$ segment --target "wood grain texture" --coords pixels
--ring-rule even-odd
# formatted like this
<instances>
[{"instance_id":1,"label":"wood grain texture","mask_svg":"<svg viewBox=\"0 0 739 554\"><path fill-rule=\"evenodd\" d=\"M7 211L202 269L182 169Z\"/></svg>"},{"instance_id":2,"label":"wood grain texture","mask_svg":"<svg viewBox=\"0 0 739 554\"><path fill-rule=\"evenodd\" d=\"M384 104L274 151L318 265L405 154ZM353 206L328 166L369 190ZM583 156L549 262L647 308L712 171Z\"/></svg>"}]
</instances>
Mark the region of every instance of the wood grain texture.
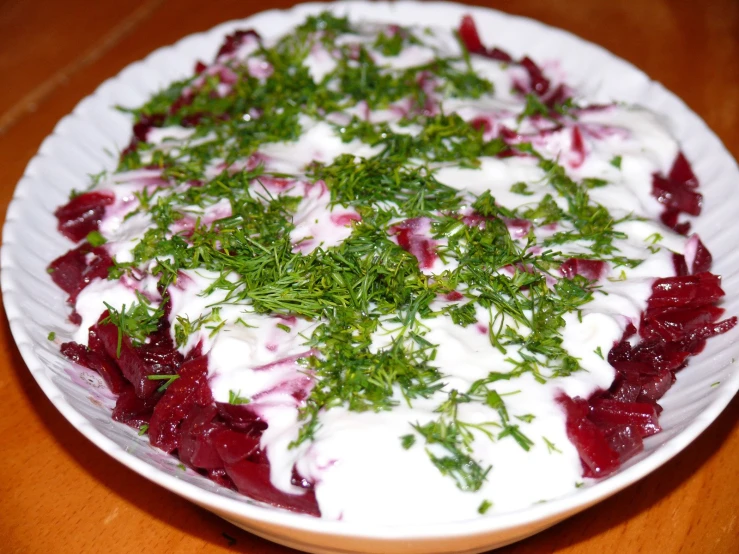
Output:
<instances>
[{"instance_id":1,"label":"wood grain texture","mask_svg":"<svg viewBox=\"0 0 739 554\"><path fill-rule=\"evenodd\" d=\"M64 420L36 385L17 352L4 317L0 323L0 440L0 552L253 552L282 554L293 552L242 531L134 474L101 452ZM39 145L61 117L105 79L156 48L229 19L244 17L262 9L289 7L292 1L196 0L119 0L115 2L37 0L33 2L0 0L0 153L0 213L5 213L14 186ZM694 444L658 471L614 497L534 537L498 551L507 554L562 552L570 554L649 553L739 553L739 428L739 403L737 399ZM708 123L735 157L739 157L739 2L735 0L689 0L609 1L501 0L475 3L538 19L597 43L638 66L681 97Z\"/></svg>"}]
</instances>

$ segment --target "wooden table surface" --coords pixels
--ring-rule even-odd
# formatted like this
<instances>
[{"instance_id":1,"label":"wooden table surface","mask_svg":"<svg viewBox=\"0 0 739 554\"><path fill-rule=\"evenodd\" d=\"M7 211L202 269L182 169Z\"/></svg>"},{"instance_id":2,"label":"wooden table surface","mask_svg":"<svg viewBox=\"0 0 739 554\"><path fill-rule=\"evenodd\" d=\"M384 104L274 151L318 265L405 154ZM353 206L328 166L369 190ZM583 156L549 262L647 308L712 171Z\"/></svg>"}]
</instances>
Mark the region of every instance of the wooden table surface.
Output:
<instances>
[{"instance_id":1,"label":"wooden table surface","mask_svg":"<svg viewBox=\"0 0 739 554\"><path fill-rule=\"evenodd\" d=\"M134 474L101 452L64 420L35 384L10 336L7 321L2 317L0 327L0 552L246 552L285 553L293 551L248 534ZM114 2L87 0L0 0L0 213L4 215L14 187L26 165L55 123L99 84L154 49L226 20L244 17L259 10L292 6L291 0L118 0ZM611 0L607 3L596 0L500 0L472 2L535 18L599 44L630 61L684 99L720 137L735 157L739 157L739 0ZM553 552L578 553L739 553L739 428L736 424L739 406L736 398L718 420L690 447L655 473L605 502L534 537L498 551L507 554Z\"/></svg>"}]
</instances>

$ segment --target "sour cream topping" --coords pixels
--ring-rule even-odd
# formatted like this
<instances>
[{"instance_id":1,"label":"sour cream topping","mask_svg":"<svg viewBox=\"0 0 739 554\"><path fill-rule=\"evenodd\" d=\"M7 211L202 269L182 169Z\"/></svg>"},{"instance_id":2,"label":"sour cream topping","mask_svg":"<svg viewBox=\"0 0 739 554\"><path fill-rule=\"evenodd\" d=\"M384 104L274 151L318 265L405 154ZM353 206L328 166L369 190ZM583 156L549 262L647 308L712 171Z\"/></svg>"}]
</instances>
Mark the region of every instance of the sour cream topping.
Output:
<instances>
[{"instance_id":1,"label":"sour cream topping","mask_svg":"<svg viewBox=\"0 0 739 554\"><path fill-rule=\"evenodd\" d=\"M641 108L617 105L581 113L576 120L557 128L550 121L518 119L526 101L511 91L521 69L478 57L472 60L474 72L494 83L496 93L475 99L434 98L440 103L429 109L459 114L465 121L487 120L486 135L495 136L504 128L517 129L518 142L529 142L547 157L559 161L572 179L601 179L607 184L591 189L591 199L607 207L614 217L637 216L616 225L626 238L615 238L614 245L625 257L644 260L638 267L607 267L592 300L578 313L566 314L562 345L584 368L568 377L526 374L494 383L510 414L533 444L527 452L512 440L491 437L475 428L472 458L493 466L480 490L462 491L429 460L429 454L444 455L434 445L404 448L401 438L436 417L439 404L452 389L463 391L493 372L508 373L522 353L510 348L504 354L490 342L491 313L477 306L477 323L463 327L444 317L424 319L425 339L437 346L434 363L443 376L443 387L429 398L408 402L397 390L397 407L383 411L352 411L340 405L323 412L314 439L290 448L304 422L298 417L301 401L317 384L300 359L313 353L307 341L320 322L255 313L246 301L231 302L223 288L203 293L221 275L201 269L183 271L169 291L173 329L179 318L195 321L219 308L219 320L225 322L215 334L203 327L179 347L184 354L199 342L209 357L210 382L216 401L228 402L232 390L245 397L269 425L260 442L270 461L272 484L284 492L301 493L291 482L293 468L313 483L323 518L388 524L448 522L476 517L483 501L493 504L487 513L509 512L570 493L582 482L579 456L566 437L564 413L554 398L561 392L582 398L611 385L615 373L604 357L630 322L638 326L655 278L673 275L672 252L691 254L691 243L655 221L662 209L650 192L651 174L668 172L679 147L657 116ZM382 152L379 147L341 138L341 123L357 116L368 121L390 121L396 132L416 133L417 129L397 125L409 110L403 103L375 112L360 103L320 121L306 115L300 118L302 133L297 140L265 144L251 159L213 165L210 175L263 165L268 171L289 177L264 177L253 185L258 194L298 196L290 238L294 251L306 254L341 244L363 218L354 208L333 202L324 182L304 179L305 168L314 161L329 162L344 154L366 159ZM489 190L499 204L513 209L536 204L553 191L535 158L481 156L477 169L444 162L434 165L436 180L474 198ZM145 213L127 217L138 204L135 193L158 191L175 185L156 169L117 174L97 186L114 191L117 201L107 210L100 229L118 262L133 261L133 247L152 223ZM157 299L156 280L149 276L141 282L96 280L80 293L75 307L83 320L75 339L86 343L86 330L105 308L104 302L118 309L135 302L137 290ZM367 25L366 30L342 36L340 44L363 44L382 67L405 68L425 65L437 57L460 54L452 34L435 30L426 41L406 47L396 56L384 55L372 47L377 27ZM232 215L231 206L225 201L206 208L192 206L191 215L177 222L173 231L185 235L195 227ZM317 43L305 59L312 79L319 84L339 63L336 52ZM171 126L151 132L146 140L173 150L192 141L192 130ZM495 416L493 408L477 403L460 405L459 419L481 425ZM524 242L531 231L539 239L557 231L508 222L512 238ZM381 321L373 346L380 352L398 330L392 321ZM574 257L591 253L589 243L557 244L557 250ZM421 270L431 279L456 266L438 259ZM418 222L415 234L444 247L428 221ZM261 58L248 62L249 72L261 79L269 78L270 69ZM257 44L250 38L230 59L243 59L254 52ZM526 196L513 191L516 183L526 184ZM461 301L439 298L438 306ZM564 210L567 201L555 195L554 199Z\"/></svg>"}]
</instances>

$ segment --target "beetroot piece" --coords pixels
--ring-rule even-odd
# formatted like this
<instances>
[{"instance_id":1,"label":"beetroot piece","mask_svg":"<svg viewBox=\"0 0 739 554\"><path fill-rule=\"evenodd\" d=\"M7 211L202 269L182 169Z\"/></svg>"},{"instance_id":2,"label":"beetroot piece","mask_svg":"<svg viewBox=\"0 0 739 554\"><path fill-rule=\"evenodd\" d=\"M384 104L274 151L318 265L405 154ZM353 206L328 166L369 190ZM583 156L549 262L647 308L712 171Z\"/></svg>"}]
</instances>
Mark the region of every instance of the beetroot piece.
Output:
<instances>
[{"instance_id":1,"label":"beetroot piece","mask_svg":"<svg viewBox=\"0 0 739 554\"><path fill-rule=\"evenodd\" d=\"M247 37L252 36L259 40L261 39L260 35L253 29L247 30L236 30L231 34L226 36L223 43L216 56L216 59L234 52L246 41Z\"/></svg>"},{"instance_id":2,"label":"beetroot piece","mask_svg":"<svg viewBox=\"0 0 739 554\"><path fill-rule=\"evenodd\" d=\"M141 142L146 142L148 133L153 128L163 126L165 119L165 114L160 114L144 115L146 114L140 116L139 120L133 127L133 135L135 139Z\"/></svg>"},{"instance_id":3,"label":"beetroot piece","mask_svg":"<svg viewBox=\"0 0 739 554\"><path fill-rule=\"evenodd\" d=\"M687 235L691 227L690 222L686 222L678 223L678 218L680 214L680 211L676 209L667 209L659 216L662 223L676 232L683 235Z\"/></svg>"},{"instance_id":4,"label":"beetroot piece","mask_svg":"<svg viewBox=\"0 0 739 554\"><path fill-rule=\"evenodd\" d=\"M169 114L174 115L182 108L189 105L193 103L195 96L191 93L184 93L172 103L169 109Z\"/></svg>"},{"instance_id":5,"label":"beetroot piece","mask_svg":"<svg viewBox=\"0 0 739 554\"><path fill-rule=\"evenodd\" d=\"M49 265L48 270L52 279L56 285L69 294L68 302L73 305L80 291L84 289L95 278L107 278L109 268L114 263L104 247L92 247L89 243L85 243L56 259Z\"/></svg>"},{"instance_id":6,"label":"beetroot piece","mask_svg":"<svg viewBox=\"0 0 739 554\"><path fill-rule=\"evenodd\" d=\"M170 453L179 446L179 425L195 405L207 406L213 403L213 399L207 380L207 356L202 356L184 363L179 369L179 378L171 382L164 395L154 409L149 428L149 436L152 445ZM153 381L158 386L162 384L158 381Z\"/></svg>"},{"instance_id":7,"label":"beetroot piece","mask_svg":"<svg viewBox=\"0 0 739 554\"><path fill-rule=\"evenodd\" d=\"M508 63L513 62L513 58L506 52L496 47L490 49L486 49L481 41L473 18L469 15L465 15L462 19L458 31L461 39L466 48L470 53L484 56L489 58Z\"/></svg>"},{"instance_id":8,"label":"beetroot piece","mask_svg":"<svg viewBox=\"0 0 739 554\"><path fill-rule=\"evenodd\" d=\"M421 269L430 269L437 258L436 251L436 242L432 239L424 235L421 231L423 224L422 218L411 218L389 228L389 234L396 236L398 243L402 248L415 256Z\"/></svg>"},{"instance_id":9,"label":"beetroot piece","mask_svg":"<svg viewBox=\"0 0 739 554\"><path fill-rule=\"evenodd\" d=\"M604 398L596 398L590 401L589 419L602 427L625 425L631 426L642 437L650 436L662 430L657 420L657 411L652 403L622 402Z\"/></svg>"},{"instance_id":10,"label":"beetroot piece","mask_svg":"<svg viewBox=\"0 0 739 554\"><path fill-rule=\"evenodd\" d=\"M68 342L61 345L60 350L63 355L72 361L82 366L97 372L101 376L112 393L119 395L130 386L123 376L117 365L106 355L94 351L83 345L73 342Z\"/></svg>"},{"instance_id":11,"label":"beetroot piece","mask_svg":"<svg viewBox=\"0 0 739 554\"><path fill-rule=\"evenodd\" d=\"M177 369L185 360L183 356L177 350L170 334L170 328L167 317L169 312L168 302L164 307L164 314L159 323L157 331L148 337L148 341L144 344L136 347L138 353L150 369L152 374L168 374L175 373ZM187 360L201 356L202 345L199 342L187 355Z\"/></svg>"},{"instance_id":12,"label":"beetroot piece","mask_svg":"<svg viewBox=\"0 0 739 554\"><path fill-rule=\"evenodd\" d=\"M695 250L690 269L691 274L695 274L710 271L712 264L712 256L708 250L697 235L693 235L691 238L689 243L693 243Z\"/></svg>"},{"instance_id":13,"label":"beetroot piece","mask_svg":"<svg viewBox=\"0 0 739 554\"><path fill-rule=\"evenodd\" d=\"M652 289L652 295L648 301L648 308L685 307L696 307L715 303L725 294L720 286L720 277L707 272L703 272L695 275L663 278L655 280Z\"/></svg>"},{"instance_id":14,"label":"beetroot piece","mask_svg":"<svg viewBox=\"0 0 739 554\"><path fill-rule=\"evenodd\" d=\"M608 443L612 450L618 454L620 462L623 463L638 453L643 450L643 443L641 438L637 431L631 426L626 425L612 427L605 430L605 436Z\"/></svg>"},{"instance_id":15,"label":"beetroot piece","mask_svg":"<svg viewBox=\"0 0 739 554\"><path fill-rule=\"evenodd\" d=\"M488 49L484 55L489 58L493 59L507 63L513 62L513 59L511 55L505 51L496 47L491 48L493 49Z\"/></svg>"},{"instance_id":16,"label":"beetroot piece","mask_svg":"<svg viewBox=\"0 0 739 554\"><path fill-rule=\"evenodd\" d=\"M675 376L670 370L661 370L656 374L647 378L642 379L639 394L634 401L643 402L651 402L657 407L656 403L669 389L675 381Z\"/></svg>"},{"instance_id":17,"label":"beetroot piece","mask_svg":"<svg viewBox=\"0 0 739 554\"><path fill-rule=\"evenodd\" d=\"M661 220L665 225L682 234L687 234L690 228L690 222L678 223L678 218L681 213L687 213L693 215L699 215L702 207L702 195L696 192L699 183L689 163L681 151L676 158L670 171L666 177L658 174L653 174L652 195L666 207L661 216Z\"/></svg>"},{"instance_id":18,"label":"beetroot piece","mask_svg":"<svg viewBox=\"0 0 739 554\"><path fill-rule=\"evenodd\" d=\"M217 469L213 469L207 470L207 477L217 484L232 490L237 490L233 482L229 477L225 469L221 468Z\"/></svg>"},{"instance_id":19,"label":"beetroot piece","mask_svg":"<svg viewBox=\"0 0 739 554\"><path fill-rule=\"evenodd\" d=\"M577 449L583 463L585 477L603 477L615 471L620 465L619 455L610 445L603 431L594 423L588 419L589 409L588 402L578 397L573 399L564 394L557 399L566 411L566 429L568 437Z\"/></svg>"},{"instance_id":20,"label":"beetroot piece","mask_svg":"<svg viewBox=\"0 0 739 554\"><path fill-rule=\"evenodd\" d=\"M571 149L576 156L575 161L572 162L573 167L579 167L584 161L586 156L586 152L584 142L580 131L578 126L574 126L572 129Z\"/></svg>"},{"instance_id":21,"label":"beetroot piece","mask_svg":"<svg viewBox=\"0 0 739 554\"><path fill-rule=\"evenodd\" d=\"M694 236L690 266L683 255L672 256L677 276L656 280L638 331L640 341L634 344L630 341L638 332L633 324L628 325L621 340L609 352L608 361L616 370L616 377L609 390L594 394L588 402L578 398L572 399L563 394L558 400L567 412L567 435L578 450L583 462L585 476L597 477L606 475L644 448L641 439L661 431L657 416L663 411L657 402L675 382L675 373L686 365L688 357L701 352L707 338L728 331L737 324L737 317L718 322L725 310L715 305L724 294L720 286L720 278L706 271L711 265L711 255L698 238ZM575 272L575 265L570 259L560 268L565 277ZM686 169L678 168L677 172L686 176ZM613 466L613 455L617 456L618 462Z\"/></svg>"},{"instance_id":22,"label":"beetroot piece","mask_svg":"<svg viewBox=\"0 0 739 554\"><path fill-rule=\"evenodd\" d=\"M698 188L699 184L690 164L682 152L679 152L675 160L668 176L669 181L680 183L687 188L694 189Z\"/></svg>"},{"instance_id":23,"label":"beetroot piece","mask_svg":"<svg viewBox=\"0 0 739 554\"><path fill-rule=\"evenodd\" d=\"M525 68L529 75L531 89L537 96L542 97L549 91L550 85L550 81L546 78L538 65L530 58L526 55L519 63Z\"/></svg>"},{"instance_id":24,"label":"beetroot piece","mask_svg":"<svg viewBox=\"0 0 739 554\"><path fill-rule=\"evenodd\" d=\"M160 321L158 330L148 337L148 342L139 346L134 346L128 336L121 336L119 349L119 332L117 327L111 323L101 323L109 316L107 311L102 314L97 323L90 328L88 342L90 349L117 366L127 381L133 385L137 395L142 399L153 396L162 383L147 377L151 375L173 375L184 361L183 356L177 351L169 333L169 326L166 314L168 308L165 305L165 314Z\"/></svg>"},{"instance_id":25,"label":"beetroot piece","mask_svg":"<svg viewBox=\"0 0 739 554\"><path fill-rule=\"evenodd\" d=\"M268 426L252 409L249 405L241 404L236 405L232 404L216 402L216 406L218 410L220 417L226 421L230 428L255 436L259 436Z\"/></svg>"},{"instance_id":26,"label":"beetroot piece","mask_svg":"<svg viewBox=\"0 0 739 554\"><path fill-rule=\"evenodd\" d=\"M636 402L641 392L641 380L638 375L636 377L632 374L622 374L617 377L609 390L608 397L621 402Z\"/></svg>"},{"instance_id":27,"label":"beetroot piece","mask_svg":"<svg viewBox=\"0 0 739 554\"><path fill-rule=\"evenodd\" d=\"M470 15L465 15L462 19L458 30L460 38L468 51L472 54L485 54L486 50L482 43L477 30L476 25L473 19Z\"/></svg>"},{"instance_id":28,"label":"beetroot piece","mask_svg":"<svg viewBox=\"0 0 739 554\"><path fill-rule=\"evenodd\" d=\"M259 437L230 429L222 429L213 434L212 441L221 460L227 464L235 464L243 460L257 461L261 458L256 455L259 448L260 441Z\"/></svg>"},{"instance_id":29,"label":"beetroot piece","mask_svg":"<svg viewBox=\"0 0 739 554\"><path fill-rule=\"evenodd\" d=\"M106 355L117 363L126 379L132 384L138 397L144 399L153 395L162 383L147 378L148 375L170 374L174 373L174 368L164 368L152 366L146 362L132 345L130 340L127 336L123 335L120 342L120 350L118 346L119 332L117 327L111 323L104 324L99 322L90 328L90 335L94 341L99 341L103 348ZM108 314L107 310L101 317L101 322Z\"/></svg>"},{"instance_id":30,"label":"beetroot piece","mask_svg":"<svg viewBox=\"0 0 739 554\"><path fill-rule=\"evenodd\" d=\"M723 314L725 310L714 305L708 305L695 308L681 308L649 309L643 315L640 330L640 336L645 339L661 339L668 342L677 341L683 338L698 335L703 336Z\"/></svg>"},{"instance_id":31,"label":"beetroot piece","mask_svg":"<svg viewBox=\"0 0 739 554\"><path fill-rule=\"evenodd\" d=\"M273 486L270 480L270 465L254 463L246 460L233 464L227 464L225 469L228 475L235 484L238 491L256 500L296 512L320 517L320 511L317 504L314 491L310 490L302 494L290 494L282 492Z\"/></svg>"},{"instance_id":32,"label":"beetroot piece","mask_svg":"<svg viewBox=\"0 0 739 554\"><path fill-rule=\"evenodd\" d=\"M180 427L178 453L180 460L187 465L201 469L216 469L223 468L223 461L220 457L213 439L217 432L227 430L223 423L215 421L217 411L214 405L202 406L195 404L184 419Z\"/></svg>"},{"instance_id":33,"label":"beetroot piece","mask_svg":"<svg viewBox=\"0 0 739 554\"><path fill-rule=\"evenodd\" d=\"M559 269L560 273L566 278L571 279L576 275L580 275L592 281L596 281L603 277L607 270L607 266L606 262L598 260L591 260L574 258L570 258L563 263Z\"/></svg>"},{"instance_id":34,"label":"beetroot piece","mask_svg":"<svg viewBox=\"0 0 739 554\"><path fill-rule=\"evenodd\" d=\"M669 209L690 214L696 216L700 214L702 205L702 195L693 191L682 184L674 182L657 175L653 175L652 188L652 194L661 203Z\"/></svg>"},{"instance_id":35,"label":"beetroot piece","mask_svg":"<svg viewBox=\"0 0 739 554\"><path fill-rule=\"evenodd\" d=\"M508 147L496 154L496 157L503 158L512 157L514 156L527 157L531 156L531 154L523 152L515 148L513 146L525 140L524 138L514 131L503 125L499 125L499 137Z\"/></svg>"},{"instance_id":36,"label":"beetroot piece","mask_svg":"<svg viewBox=\"0 0 739 554\"><path fill-rule=\"evenodd\" d=\"M149 423L154 407L161 397L161 394L157 394L146 399L142 399L137 396L132 385L128 384L118 397L112 416L114 420L128 425L137 429L143 425Z\"/></svg>"},{"instance_id":37,"label":"beetroot piece","mask_svg":"<svg viewBox=\"0 0 739 554\"><path fill-rule=\"evenodd\" d=\"M104 214L106 206L111 205L115 200L114 193L106 191L80 193L66 204L58 208L54 213L58 220L58 230L66 237L75 242L83 240L90 232L98 230L101 219Z\"/></svg>"},{"instance_id":38,"label":"beetroot piece","mask_svg":"<svg viewBox=\"0 0 739 554\"><path fill-rule=\"evenodd\" d=\"M166 118L165 114L157 113L159 114L141 115L137 123L133 124L132 133L133 135L127 147L122 150L120 156L121 160L131 153L136 151L139 143L146 142L150 130L155 127L161 127L164 123Z\"/></svg>"},{"instance_id":39,"label":"beetroot piece","mask_svg":"<svg viewBox=\"0 0 739 554\"><path fill-rule=\"evenodd\" d=\"M673 265L675 270L676 276L682 277L688 275L689 273L687 265L685 258L682 254L672 253Z\"/></svg>"},{"instance_id":40,"label":"beetroot piece","mask_svg":"<svg viewBox=\"0 0 739 554\"><path fill-rule=\"evenodd\" d=\"M554 108L555 106L564 104L567 100L571 99L571 94L567 88L564 84L559 84L547 97L545 100L545 104L550 108Z\"/></svg>"}]
</instances>

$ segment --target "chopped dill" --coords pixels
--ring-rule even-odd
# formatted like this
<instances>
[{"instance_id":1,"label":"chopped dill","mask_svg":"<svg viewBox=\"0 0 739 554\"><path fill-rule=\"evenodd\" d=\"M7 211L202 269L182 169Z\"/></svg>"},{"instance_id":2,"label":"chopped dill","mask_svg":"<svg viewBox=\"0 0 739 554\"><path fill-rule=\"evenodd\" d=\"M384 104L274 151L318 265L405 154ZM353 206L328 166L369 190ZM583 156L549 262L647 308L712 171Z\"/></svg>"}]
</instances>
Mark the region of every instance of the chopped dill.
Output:
<instances>
[{"instance_id":1,"label":"chopped dill","mask_svg":"<svg viewBox=\"0 0 739 554\"><path fill-rule=\"evenodd\" d=\"M494 97L494 83L474 73L467 52L416 66L396 68L387 62L409 45L424 46L425 38L406 29L380 30L369 42L337 41L358 31L349 20L326 12L312 17L272 45L256 40L251 54L271 69L266 77L253 76L244 60L226 61L230 73L204 74L175 82L138 108L121 108L142 125L190 128L193 133L175 145L136 139L121 157L118 172L160 167L163 184L144 188L134 195L137 206L124 217L147 216L152 224L136 241L130 262L112 264L108 278L146 274L156 277L160 292L177 283L185 271L206 271L216 275L202 295L218 293L224 302L245 307L243 312L299 317L316 323L304 341L312 351L299 361L316 382L299 409L300 430L290 449L314 438L325 411L340 406L353 411L384 411L425 398L440 401L431 421L410 424L413 432L399 438L405 450L421 440L432 463L462 490L479 491L492 467L475 458L474 440L513 440L526 452L535 444L524 432L535 415L511 415L494 383L528 374L540 382L580 370L580 362L561 345L565 314L576 313L592 299L597 287L583 276L552 281L552 273L570 256L560 251L573 244L587 244L591 258L633 268L642 261L622 257L613 241L627 237L616 226L629 218L618 219L590 197L590 190L609 184L601 179L573 180L557 160L547 158L528 143L509 145L500 138L486 139L484 127L443 110L443 100ZM544 173L545 196L512 209L501 206L488 190L476 195L444 185L437 176L442 167L480 168L481 159L509 155L511 150L530 157ZM435 361L438 347L427 338L429 319L447 318L456 326L480 325L493 349L505 357L505 363L463 391L449 390ZM304 181L325 183L332 207L354 208L360 217L352 222L350 236L335 246L297 251L290 237L302 197L291 189ZM325 123L342 143L363 143L367 155L341 154L288 175L270 171L259 150L270 143L294 143L315 122ZM118 309L109 305L105 322L118 327L118 357L125 337L138 347L157 329L168 299L155 303L139 293L136 302ZM423 219L429 223L437 255L451 267L430 277L393 235L400 221ZM229 324L250 328L241 318L226 322L215 305L196 318L177 315L172 325L176 346L183 349L193 335L205 329L214 338ZM570 118L571 103L550 107L530 93L517 120ZM345 119L330 117L360 103L369 110L402 110L404 115L392 124L354 115ZM321 77L311 73L306 61L314 46L330 46L333 65ZM474 402L490 416L483 422L463 420L457 408ZM505 221L524 219L532 225L523 237L513 238ZM528 182L510 184L510 192L526 197L535 195ZM220 202L228 206L228 215L210 220L203 215ZM149 375L163 392L179 375ZM229 404L248 404L240 391L229 390ZM95 231L86 237L92 246L102 246L107 239ZM378 349L372 345L376 333L388 333L388 344ZM460 296L439 308L437 299L453 292ZM485 500L478 509L484 514L493 504ZM289 334L291 327L278 322L275 327ZM550 453L560 451L543 436ZM543 227L557 228L538 236ZM620 156L610 162L620 169Z\"/></svg>"}]
</instances>

